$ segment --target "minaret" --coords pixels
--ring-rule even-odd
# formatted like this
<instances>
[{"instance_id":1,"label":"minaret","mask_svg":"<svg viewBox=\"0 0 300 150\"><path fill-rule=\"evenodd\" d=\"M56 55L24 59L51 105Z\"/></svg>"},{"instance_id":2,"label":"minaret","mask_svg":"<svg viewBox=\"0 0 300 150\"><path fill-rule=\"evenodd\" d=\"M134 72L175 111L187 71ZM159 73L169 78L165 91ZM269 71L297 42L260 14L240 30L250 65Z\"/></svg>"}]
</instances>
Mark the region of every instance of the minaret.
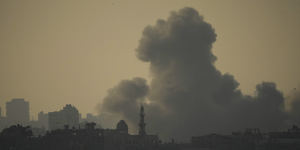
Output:
<instances>
[{"instance_id":1,"label":"minaret","mask_svg":"<svg viewBox=\"0 0 300 150\"><path fill-rule=\"evenodd\" d=\"M142 135L146 135L145 127L146 125L144 121L145 113L144 114L144 109L143 104L140 109L140 115L139 130L139 135L144 136Z\"/></svg>"}]
</instances>

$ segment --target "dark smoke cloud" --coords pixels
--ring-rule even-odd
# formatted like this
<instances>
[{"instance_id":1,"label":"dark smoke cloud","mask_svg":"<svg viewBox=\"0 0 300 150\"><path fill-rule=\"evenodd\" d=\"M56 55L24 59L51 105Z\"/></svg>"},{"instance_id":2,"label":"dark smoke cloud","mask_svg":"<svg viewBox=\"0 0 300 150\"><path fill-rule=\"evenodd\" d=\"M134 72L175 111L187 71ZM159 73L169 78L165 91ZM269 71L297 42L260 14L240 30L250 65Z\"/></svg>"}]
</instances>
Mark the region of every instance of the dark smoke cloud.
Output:
<instances>
[{"instance_id":1,"label":"dark smoke cloud","mask_svg":"<svg viewBox=\"0 0 300 150\"><path fill-rule=\"evenodd\" d=\"M146 80L141 78L135 78L131 80L124 80L120 82L117 86L108 90L108 95L103 99L103 103L99 106L101 109L102 117L108 116L110 117L114 117L118 119L124 119L132 126L134 126L133 122L134 123L138 121L138 113L140 105L142 104L148 92L149 88L146 83ZM117 122L115 121L109 121L112 122Z\"/></svg>"},{"instance_id":2,"label":"dark smoke cloud","mask_svg":"<svg viewBox=\"0 0 300 150\"><path fill-rule=\"evenodd\" d=\"M284 110L284 99L282 93L278 91L275 84L270 82L264 82L256 86L256 96L251 96L243 95L238 88L239 84L231 74L223 74L215 67L214 63L217 59L212 52L212 45L216 40L216 33L210 24L204 21L203 17L193 8L184 8L176 12L172 12L170 16L167 20L158 20L154 26L147 26L144 31L138 47L136 50L138 59L144 62L150 63L150 71L152 78L149 89L144 79L139 78L123 81L118 85L110 90L102 106L102 112L107 112L118 114L128 120L132 124L131 128L137 128L138 114L138 106L144 102L146 113L147 129L149 132L156 133L165 138L173 137L179 140L186 140L191 136L215 132L222 133L228 133L232 131L243 129L247 127L256 127L266 130L277 130L283 128L288 118L287 114Z\"/></svg>"}]
</instances>

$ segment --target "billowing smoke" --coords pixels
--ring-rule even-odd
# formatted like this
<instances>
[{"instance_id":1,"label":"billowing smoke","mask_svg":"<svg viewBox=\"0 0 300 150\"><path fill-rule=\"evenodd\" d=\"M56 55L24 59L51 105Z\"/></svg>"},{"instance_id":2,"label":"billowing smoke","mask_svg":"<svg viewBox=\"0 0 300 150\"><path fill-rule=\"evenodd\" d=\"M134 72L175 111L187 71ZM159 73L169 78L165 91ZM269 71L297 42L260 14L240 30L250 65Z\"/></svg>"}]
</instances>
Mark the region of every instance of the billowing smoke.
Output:
<instances>
[{"instance_id":1,"label":"billowing smoke","mask_svg":"<svg viewBox=\"0 0 300 150\"><path fill-rule=\"evenodd\" d=\"M203 19L194 8L184 8L176 12L172 12L169 18L165 20L158 20L156 24L145 28L138 47L136 50L138 59L144 62L150 63L150 71L152 79L148 88L145 80L140 78L121 81L120 84L110 90L103 103L101 113L106 112L117 114L130 122L132 126L129 127L137 130L138 118L138 107L143 103L145 107L147 128L148 132L157 133L164 138L174 138L180 140L187 140L192 136L215 132L222 133L227 133L249 127L261 128L263 130L278 130L285 126L288 116L284 109L284 99L283 94L276 89L276 84L269 82L264 82L256 86L256 96L251 96L243 95L238 88L239 84L231 74L223 74L215 68L214 62L218 59L212 54L212 45L216 40L216 34L212 26Z\"/></svg>"},{"instance_id":2,"label":"billowing smoke","mask_svg":"<svg viewBox=\"0 0 300 150\"><path fill-rule=\"evenodd\" d=\"M135 78L131 80L124 80L120 82L117 86L113 88L108 90L108 94L104 99L102 104L100 104L101 111L103 117L110 115L110 117L115 117L115 119L125 119L130 125L134 127L134 122L135 124L138 120L138 113L140 105L142 104L148 92L149 88L146 83L146 80L142 78ZM131 131L135 131L134 128L131 128Z\"/></svg>"},{"instance_id":3,"label":"billowing smoke","mask_svg":"<svg viewBox=\"0 0 300 150\"><path fill-rule=\"evenodd\" d=\"M296 88L288 95L286 105L287 105L286 108L288 112L290 118L289 123L292 124L296 123L296 124L300 125L300 89L299 91L300 87L300 85L296 90Z\"/></svg>"}]
</instances>

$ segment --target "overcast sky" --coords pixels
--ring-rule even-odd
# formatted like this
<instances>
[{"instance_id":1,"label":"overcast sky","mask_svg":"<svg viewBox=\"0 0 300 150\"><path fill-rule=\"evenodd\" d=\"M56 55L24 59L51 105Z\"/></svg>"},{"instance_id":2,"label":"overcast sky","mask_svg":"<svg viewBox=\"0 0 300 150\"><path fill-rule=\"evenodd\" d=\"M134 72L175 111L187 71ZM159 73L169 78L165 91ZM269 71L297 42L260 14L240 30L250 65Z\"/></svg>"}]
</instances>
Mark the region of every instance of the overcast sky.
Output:
<instances>
[{"instance_id":1,"label":"overcast sky","mask_svg":"<svg viewBox=\"0 0 300 150\"><path fill-rule=\"evenodd\" d=\"M172 11L176 11L186 6L195 8L215 29L217 39L213 46L213 53L217 56L216 67L224 73L228 72L233 75L240 84L239 88L246 94L253 94L257 83L264 81L272 81L276 83L279 90L287 94L294 88L298 87L300 83L300 53L299 49L300 45L300 1L296 0L214 0L154 0L144 1L136 0L66 1L54 0L48 1L30 0L26 1L0 0L0 106L3 110L6 102L13 98L24 98L30 102L31 116L36 117L38 112L42 110L46 112L58 110L68 103L75 105L82 114L90 113L96 113L96 106L106 94L108 89L114 86L122 79L129 79L137 76L150 79L148 64L140 61L136 58L135 50L141 37L143 29L148 25L152 25L160 18L165 19Z\"/></svg>"}]
</instances>

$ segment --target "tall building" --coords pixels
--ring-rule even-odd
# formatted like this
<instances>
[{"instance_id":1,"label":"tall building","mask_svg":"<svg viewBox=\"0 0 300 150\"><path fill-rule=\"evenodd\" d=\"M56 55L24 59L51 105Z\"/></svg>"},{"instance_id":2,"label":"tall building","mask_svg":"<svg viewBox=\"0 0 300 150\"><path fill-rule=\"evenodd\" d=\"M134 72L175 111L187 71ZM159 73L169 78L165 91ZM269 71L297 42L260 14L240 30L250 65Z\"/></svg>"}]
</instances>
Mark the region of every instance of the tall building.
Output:
<instances>
[{"instance_id":1,"label":"tall building","mask_svg":"<svg viewBox=\"0 0 300 150\"><path fill-rule=\"evenodd\" d=\"M145 127L146 125L144 119L145 115L144 111L144 107L142 106L141 105L140 111L140 115L139 130L139 135L143 135L142 136L146 135Z\"/></svg>"},{"instance_id":2,"label":"tall building","mask_svg":"<svg viewBox=\"0 0 300 150\"><path fill-rule=\"evenodd\" d=\"M10 101L6 103L6 114L9 124L20 124L24 125L28 124L30 118L29 117L29 102L28 102L21 98L17 98L19 99L13 99Z\"/></svg>"},{"instance_id":3,"label":"tall building","mask_svg":"<svg viewBox=\"0 0 300 150\"><path fill-rule=\"evenodd\" d=\"M78 109L73 106L69 104L67 104L62 110L54 112L49 112L48 115L48 126L50 130L60 129L64 128L64 126L74 127L78 127L79 123L79 114Z\"/></svg>"},{"instance_id":4,"label":"tall building","mask_svg":"<svg viewBox=\"0 0 300 150\"><path fill-rule=\"evenodd\" d=\"M38 122L40 126L41 127L47 129L48 129L48 114L43 112L44 111L42 111L38 113Z\"/></svg>"}]
</instances>

